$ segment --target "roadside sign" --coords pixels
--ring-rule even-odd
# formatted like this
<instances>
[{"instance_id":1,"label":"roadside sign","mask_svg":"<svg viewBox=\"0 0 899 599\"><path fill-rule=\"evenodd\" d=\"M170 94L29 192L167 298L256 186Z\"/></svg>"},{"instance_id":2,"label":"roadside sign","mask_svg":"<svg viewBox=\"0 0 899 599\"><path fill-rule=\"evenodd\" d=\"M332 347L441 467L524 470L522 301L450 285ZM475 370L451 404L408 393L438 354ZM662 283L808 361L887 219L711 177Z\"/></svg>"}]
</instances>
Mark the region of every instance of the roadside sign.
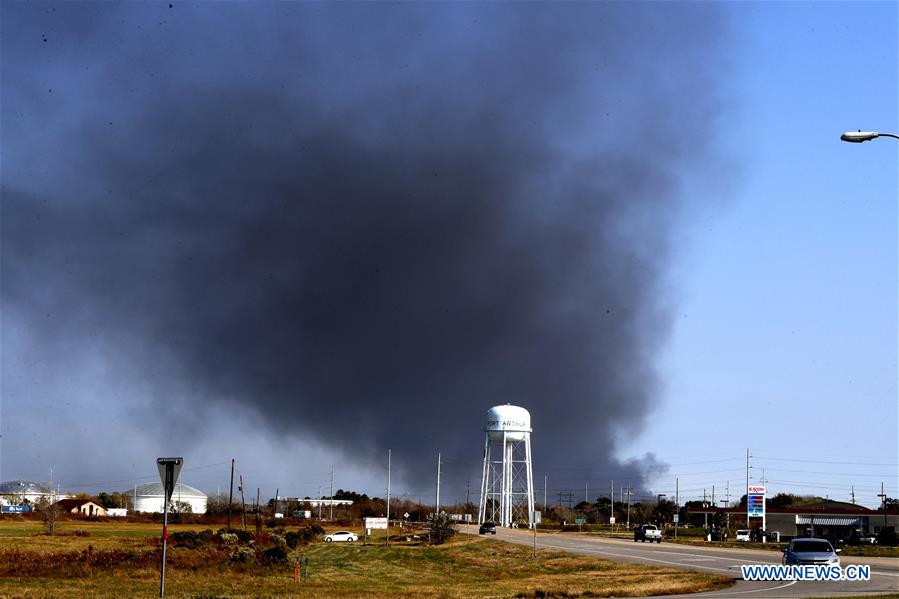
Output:
<instances>
[{"instance_id":1,"label":"roadside sign","mask_svg":"<svg viewBox=\"0 0 899 599\"><path fill-rule=\"evenodd\" d=\"M748 517L764 517L765 509L765 494L749 494L747 497L747 513Z\"/></svg>"},{"instance_id":2,"label":"roadside sign","mask_svg":"<svg viewBox=\"0 0 899 599\"><path fill-rule=\"evenodd\" d=\"M535 510L533 513L532 523L536 525L537 524L541 524L542 520L542 512L540 511Z\"/></svg>"},{"instance_id":3,"label":"roadside sign","mask_svg":"<svg viewBox=\"0 0 899 599\"><path fill-rule=\"evenodd\" d=\"M183 458L178 457L174 458L157 458L157 465L165 495L165 506L170 502L183 462Z\"/></svg>"},{"instance_id":4,"label":"roadside sign","mask_svg":"<svg viewBox=\"0 0 899 599\"><path fill-rule=\"evenodd\" d=\"M27 505L2 505L2 513L26 513L31 511L31 507Z\"/></svg>"},{"instance_id":5,"label":"roadside sign","mask_svg":"<svg viewBox=\"0 0 899 599\"><path fill-rule=\"evenodd\" d=\"M766 491L766 487L761 485L750 485L748 488L748 494L760 494L764 495Z\"/></svg>"},{"instance_id":6,"label":"roadside sign","mask_svg":"<svg viewBox=\"0 0 899 599\"><path fill-rule=\"evenodd\" d=\"M160 582L160 598L164 597L165 589L166 553L168 535L167 526L169 505L175 485L183 463L183 458L179 457L172 458L157 458L157 465L160 475L164 492L163 513L164 513L162 539L162 548Z\"/></svg>"},{"instance_id":7,"label":"roadside sign","mask_svg":"<svg viewBox=\"0 0 899 599\"><path fill-rule=\"evenodd\" d=\"M369 517L364 519L364 528L369 529L388 529L388 518L384 517L379 517L375 518Z\"/></svg>"},{"instance_id":8,"label":"roadside sign","mask_svg":"<svg viewBox=\"0 0 899 599\"><path fill-rule=\"evenodd\" d=\"M674 514L673 517L673 523L679 523L679 514Z\"/></svg>"},{"instance_id":9,"label":"roadside sign","mask_svg":"<svg viewBox=\"0 0 899 599\"><path fill-rule=\"evenodd\" d=\"M609 524L612 525L614 525L616 521L614 516L610 516L609 520Z\"/></svg>"},{"instance_id":10,"label":"roadside sign","mask_svg":"<svg viewBox=\"0 0 899 599\"><path fill-rule=\"evenodd\" d=\"M586 518L576 518L576 519L575 523L579 525L585 524L587 522Z\"/></svg>"}]
</instances>

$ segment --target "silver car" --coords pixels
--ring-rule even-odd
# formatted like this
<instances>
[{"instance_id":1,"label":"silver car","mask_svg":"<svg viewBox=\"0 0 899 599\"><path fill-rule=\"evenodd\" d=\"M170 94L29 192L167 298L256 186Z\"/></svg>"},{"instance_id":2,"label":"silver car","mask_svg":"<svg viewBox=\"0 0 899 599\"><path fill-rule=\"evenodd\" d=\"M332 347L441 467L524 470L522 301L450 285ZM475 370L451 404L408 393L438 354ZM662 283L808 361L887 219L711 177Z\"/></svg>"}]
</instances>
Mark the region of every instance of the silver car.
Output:
<instances>
[{"instance_id":1,"label":"silver car","mask_svg":"<svg viewBox=\"0 0 899 599\"><path fill-rule=\"evenodd\" d=\"M783 551L783 565L841 565L837 554L840 550L834 550L830 542L824 539L814 538L794 538Z\"/></svg>"}]
</instances>

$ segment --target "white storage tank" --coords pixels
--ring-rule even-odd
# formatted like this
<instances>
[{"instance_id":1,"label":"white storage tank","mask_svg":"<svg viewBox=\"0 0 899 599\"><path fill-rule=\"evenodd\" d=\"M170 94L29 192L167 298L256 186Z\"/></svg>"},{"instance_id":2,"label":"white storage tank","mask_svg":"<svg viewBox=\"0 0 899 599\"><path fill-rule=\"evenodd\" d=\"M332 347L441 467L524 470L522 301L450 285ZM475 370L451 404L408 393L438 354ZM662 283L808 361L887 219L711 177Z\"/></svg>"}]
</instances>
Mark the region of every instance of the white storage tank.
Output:
<instances>
[{"instance_id":1,"label":"white storage tank","mask_svg":"<svg viewBox=\"0 0 899 599\"><path fill-rule=\"evenodd\" d=\"M487 412L486 431L490 442L502 442L504 437L509 441L522 441L527 433L532 433L530 413L524 408L508 404L491 407Z\"/></svg>"},{"instance_id":2,"label":"white storage tank","mask_svg":"<svg viewBox=\"0 0 899 599\"><path fill-rule=\"evenodd\" d=\"M133 491L133 512L153 512L162 513L164 509L164 492L161 482L155 482L136 486ZM194 487L178 482L175 486L171 499L172 503L182 502L190 505L191 513L202 514L206 512L207 504L207 495Z\"/></svg>"}]
</instances>

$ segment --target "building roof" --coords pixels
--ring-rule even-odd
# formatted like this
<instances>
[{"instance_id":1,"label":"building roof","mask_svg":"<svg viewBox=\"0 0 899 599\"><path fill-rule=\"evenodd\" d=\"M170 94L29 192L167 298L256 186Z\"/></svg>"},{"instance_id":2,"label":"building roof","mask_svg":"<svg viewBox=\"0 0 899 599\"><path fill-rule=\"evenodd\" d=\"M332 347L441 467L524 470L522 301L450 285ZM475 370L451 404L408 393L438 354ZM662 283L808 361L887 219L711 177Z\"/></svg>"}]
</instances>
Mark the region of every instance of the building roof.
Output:
<instances>
[{"instance_id":1,"label":"building roof","mask_svg":"<svg viewBox=\"0 0 899 599\"><path fill-rule=\"evenodd\" d=\"M154 482L135 486L137 487L128 494L135 493L138 497L145 496L154 496L163 497L164 491L161 482ZM191 486L178 482L175 486L173 494L173 499L182 498L205 498L208 496L201 491Z\"/></svg>"},{"instance_id":2,"label":"building roof","mask_svg":"<svg viewBox=\"0 0 899 599\"><path fill-rule=\"evenodd\" d=\"M12 480L0 482L0 494L52 494L53 490L44 484L26 480Z\"/></svg>"},{"instance_id":3,"label":"building roof","mask_svg":"<svg viewBox=\"0 0 899 599\"><path fill-rule=\"evenodd\" d=\"M70 510L81 507L86 504L94 504L104 510L103 506L91 499L85 499L72 498L68 499L62 499L53 504L65 510Z\"/></svg>"}]
</instances>

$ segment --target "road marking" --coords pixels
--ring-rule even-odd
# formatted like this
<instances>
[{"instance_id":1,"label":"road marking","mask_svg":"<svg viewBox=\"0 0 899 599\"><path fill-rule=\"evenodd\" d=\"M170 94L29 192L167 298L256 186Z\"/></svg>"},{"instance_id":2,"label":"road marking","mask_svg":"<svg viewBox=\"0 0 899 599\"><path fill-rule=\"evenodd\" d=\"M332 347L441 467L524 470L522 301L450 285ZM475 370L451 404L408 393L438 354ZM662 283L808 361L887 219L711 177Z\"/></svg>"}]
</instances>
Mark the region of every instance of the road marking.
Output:
<instances>
[{"instance_id":1,"label":"road marking","mask_svg":"<svg viewBox=\"0 0 899 599\"><path fill-rule=\"evenodd\" d=\"M799 581L791 581L791 582L781 585L773 587L768 587L757 589L752 589L740 591L735 591L704 595L701 597L707 597L730 596L762 592L766 592L788 587L796 584Z\"/></svg>"},{"instance_id":2,"label":"road marking","mask_svg":"<svg viewBox=\"0 0 899 599\"><path fill-rule=\"evenodd\" d=\"M624 557L675 566L679 566L683 567L684 563L656 559L628 554L621 554L605 551L598 551L594 549L582 547L580 550L601 555L610 555L618 557ZM693 567L723 572L731 574L733 572L729 569L718 568L710 566L697 565ZM551 545L538 543L538 546L550 547L565 550L572 550L570 546Z\"/></svg>"}]
</instances>

